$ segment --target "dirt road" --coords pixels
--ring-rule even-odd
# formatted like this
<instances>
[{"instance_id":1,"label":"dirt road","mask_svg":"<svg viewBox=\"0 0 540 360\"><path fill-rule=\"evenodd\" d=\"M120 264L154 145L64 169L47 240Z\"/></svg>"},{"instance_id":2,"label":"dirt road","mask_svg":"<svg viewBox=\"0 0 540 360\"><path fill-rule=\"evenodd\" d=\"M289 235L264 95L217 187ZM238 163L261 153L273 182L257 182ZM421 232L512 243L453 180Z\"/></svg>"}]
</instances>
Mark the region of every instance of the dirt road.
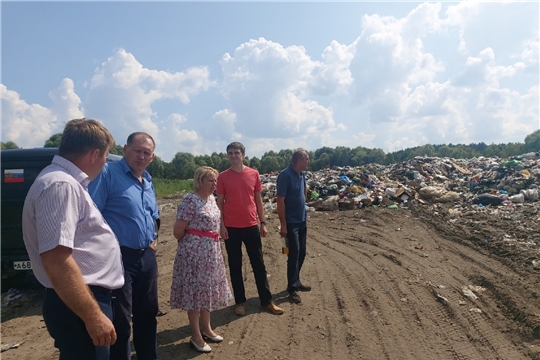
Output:
<instances>
[{"instance_id":1,"label":"dirt road","mask_svg":"<svg viewBox=\"0 0 540 360\"><path fill-rule=\"evenodd\" d=\"M200 358L217 359L429 359L540 359L540 271L530 264L539 255L520 248L521 240L503 242L515 235L511 230L516 224L489 218L474 218L459 225L421 205L416 205L407 210L367 209L338 212L311 212L308 224L308 254L302 273L302 281L314 287L310 293L302 293L302 304L291 305L286 298L286 256L282 255L275 213L268 216L270 235L263 243L270 285L276 301L287 312L279 317L260 310L252 272L244 256L246 290L248 298L246 316L235 316L232 306L211 313L215 331L226 339L221 344L211 344L213 351L205 356L189 348L190 332L185 312L168 309L168 303L176 241L171 234L178 198L161 199L162 228L158 250L160 270L160 305L168 314L158 318L159 358L163 360ZM42 321L40 306L41 291L25 289L22 298L2 308L2 344L23 342L19 347L2 353L2 359L57 359L57 353ZM538 242L538 223L534 217L522 231L532 231L527 240Z\"/></svg>"}]
</instances>

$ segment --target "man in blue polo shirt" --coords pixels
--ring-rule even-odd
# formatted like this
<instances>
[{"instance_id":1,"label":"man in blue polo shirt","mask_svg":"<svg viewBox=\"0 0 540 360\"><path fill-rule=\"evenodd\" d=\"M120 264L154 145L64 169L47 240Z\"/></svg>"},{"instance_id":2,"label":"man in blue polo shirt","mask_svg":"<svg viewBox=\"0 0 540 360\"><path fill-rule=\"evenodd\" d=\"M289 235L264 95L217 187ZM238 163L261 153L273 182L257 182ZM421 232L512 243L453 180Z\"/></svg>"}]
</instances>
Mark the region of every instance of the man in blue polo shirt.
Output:
<instances>
[{"instance_id":1,"label":"man in blue polo shirt","mask_svg":"<svg viewBox=\"0 0 540 360\"><path fill-rule=\"evenodd\" d=\"M306 243L307 233L306 210L307 186L304 172L308 167L310 162L308 152L302 149L298 149L293 153L291 165L279 174L277 181L277 209L281 225L280 230L280 235L287 238L289 250L287 268L287 279L288 283L287 288L289 299L292 303L301 303L301 298L296 291L310 291L311 287L301 283L300 278L300 273L306 254Z\"/></svg>"},{"instance_id":2,"label":"man in blue polo shirt","mask_svg":"<svg viewBox=\"0 0 540 360\"><path fill-rule=\"evenodd\" d=\"M111 360L131 360L130 338L132 319L133 325L133 342L139 360L157 360L157 322L156 318L158 311L157 279L158 269L155 250L155 241L159 224L159 216L155 192L150 174L145 170L154 158L155 142L151 136L142 132L137 132L130 135L123 149L124 155L123 159L117 162L107 164L99 176L89 185L89 193L106 220L117 236L121 251L124 270L125 283L122 288L113 291L114 323L118 338L116 342L111 348Z\"/></svg>"}]
</instances>

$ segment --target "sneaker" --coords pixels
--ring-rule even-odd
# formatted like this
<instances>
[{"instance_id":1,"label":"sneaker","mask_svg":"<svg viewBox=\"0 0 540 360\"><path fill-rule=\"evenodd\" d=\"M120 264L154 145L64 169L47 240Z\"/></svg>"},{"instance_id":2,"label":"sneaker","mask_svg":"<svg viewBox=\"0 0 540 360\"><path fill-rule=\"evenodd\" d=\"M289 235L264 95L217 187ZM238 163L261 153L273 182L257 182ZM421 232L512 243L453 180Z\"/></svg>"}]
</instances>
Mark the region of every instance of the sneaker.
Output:
<instances>
[{"instance_id":1,"label":"sneaker","mask_svg":"<svg viewBox=\"0 0 540 360\"><path fill-rule=\"evenodd\" d=\"M308 292L311 291L312 288L310 286L302 284L300 284L298 288L298 291L304 292Z\"/></svg>"},{"instance_id":2,"label":"sneaker","mask_svg":"<svg viewBox=\"0 0 540 360\"><path fill-rule=\"evenodd\" d=\"M239 304L238 303L235 307L235 314L239 316L241 316L245 315L245 304L243 303Z\"/></svg>"},{"instance_id":3,"label":"sneaker","mask_svg":"<svg viewBox=\"0 0 540 360\"><path fill-rule=\"evenodd\" d=\"M262 307L266 310L271 313L276 315L280 315L284 313L284 310L276 305L272 302L271 302L267 305Z\"/></svg>"},{"instance_id":4,"label":"sneaker","mask_svg":"<svg viewBox=\"0 0 540 360\"><path fill-rule=\"evenodd\" d=\"M290 302L295 303L301 303L301 299L297 292L292 292L294 293L289 293L288 297Z\"/></svg>"}]
</instances>

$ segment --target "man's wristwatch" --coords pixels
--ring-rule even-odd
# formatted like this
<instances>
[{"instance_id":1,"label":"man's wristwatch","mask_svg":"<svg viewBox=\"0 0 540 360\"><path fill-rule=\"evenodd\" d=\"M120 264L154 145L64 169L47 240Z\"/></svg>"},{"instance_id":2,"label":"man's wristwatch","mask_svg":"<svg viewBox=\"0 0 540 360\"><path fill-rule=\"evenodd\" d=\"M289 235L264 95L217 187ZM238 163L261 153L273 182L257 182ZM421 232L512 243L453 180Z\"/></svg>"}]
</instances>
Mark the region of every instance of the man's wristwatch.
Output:
<instances>
[{"instance_id":1,"label":"man's wristwatch","mask_svg":"<svg viewBox=\"0 0 540 360\"><path fill-rule=\"evenodd\" d=\"M266 225L266 221L260 221L261 226L262 225Z\"/></svg>"}]
</instances>

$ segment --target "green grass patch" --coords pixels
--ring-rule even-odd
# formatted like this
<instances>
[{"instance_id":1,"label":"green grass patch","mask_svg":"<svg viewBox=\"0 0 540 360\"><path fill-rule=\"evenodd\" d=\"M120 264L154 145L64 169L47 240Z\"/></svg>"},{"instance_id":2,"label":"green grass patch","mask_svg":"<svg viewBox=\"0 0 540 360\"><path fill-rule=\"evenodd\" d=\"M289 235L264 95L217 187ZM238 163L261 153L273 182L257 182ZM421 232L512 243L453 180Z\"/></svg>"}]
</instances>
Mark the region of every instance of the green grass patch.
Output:
<instances>
[{"instance_id":1,"label":"green grass patch","mask_svg":"<svg viewBox=\"0 0 540 360\"><path fill-rule=\"evenodd\" d=\"M157 197L164 197L173 195L177 193L184 192L189 192L193 191L193 179L186 180L166 179L152 178Z\"/></svg>"}]
</instances>

